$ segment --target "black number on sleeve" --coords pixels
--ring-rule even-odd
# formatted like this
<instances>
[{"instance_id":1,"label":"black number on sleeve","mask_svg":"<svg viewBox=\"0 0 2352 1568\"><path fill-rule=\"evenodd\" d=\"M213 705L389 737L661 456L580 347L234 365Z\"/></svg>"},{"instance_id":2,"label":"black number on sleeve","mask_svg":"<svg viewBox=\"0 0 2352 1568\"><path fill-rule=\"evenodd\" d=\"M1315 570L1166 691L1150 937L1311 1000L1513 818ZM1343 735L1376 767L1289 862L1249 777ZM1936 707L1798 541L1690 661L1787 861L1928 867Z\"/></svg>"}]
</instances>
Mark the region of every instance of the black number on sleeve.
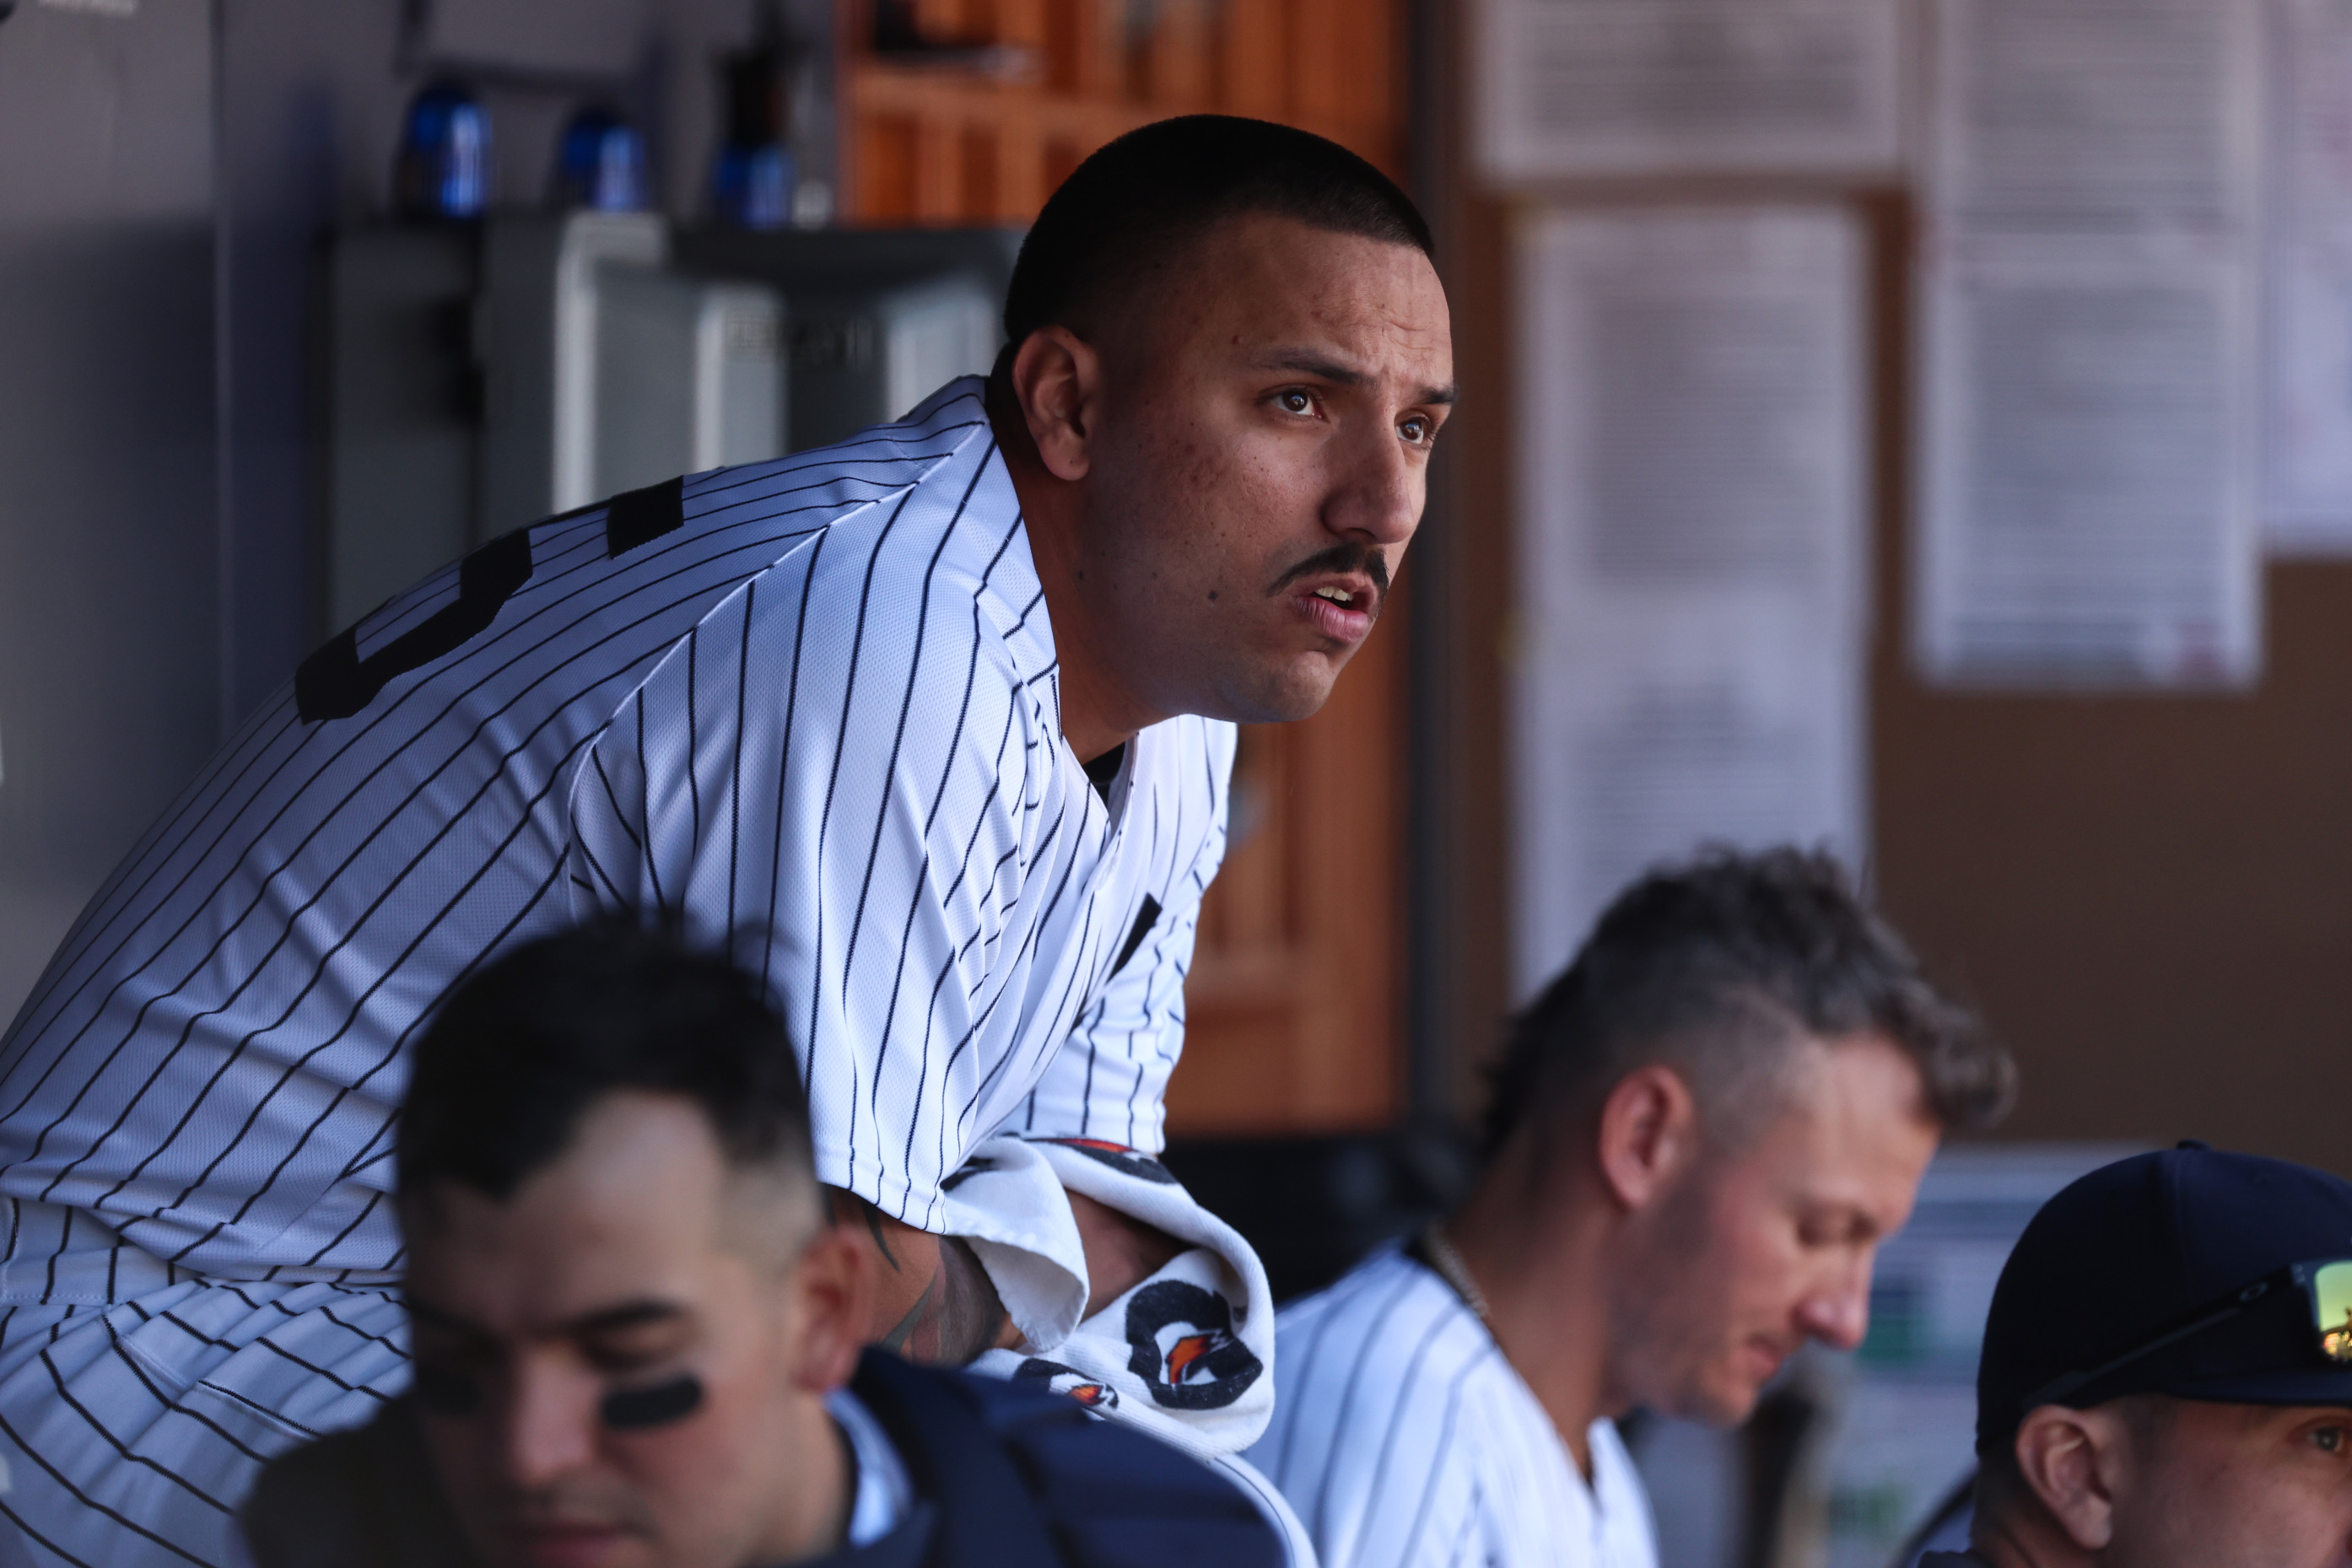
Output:
<instances>
[{"instance_id":1,"label":"black number on sleeve","mask_svg":"<svg viewBox=\"0 0 2352 1568\"><path fill-rule=\"evenodd\" d=\"M357 627L346 629L306 658L294 677L298 714L305 724L348 717L362 712L391 680L448 654L488 628L509 598L527 582L532 570L528 530L516 530L478 548L461 561L457 599L362 661L357 655Z\"/></svg>"}]
</instances>

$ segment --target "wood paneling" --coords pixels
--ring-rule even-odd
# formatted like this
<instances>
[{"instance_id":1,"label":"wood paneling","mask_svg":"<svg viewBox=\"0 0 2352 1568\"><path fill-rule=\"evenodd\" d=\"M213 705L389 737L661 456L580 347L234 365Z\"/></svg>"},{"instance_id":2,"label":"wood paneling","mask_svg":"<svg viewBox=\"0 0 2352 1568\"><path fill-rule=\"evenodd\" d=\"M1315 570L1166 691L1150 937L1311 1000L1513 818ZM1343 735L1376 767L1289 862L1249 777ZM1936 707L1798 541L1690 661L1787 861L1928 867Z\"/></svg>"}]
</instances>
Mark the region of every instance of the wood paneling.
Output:
<instances>
[{"instance_id":1,"label":"wood paneling","mask_svg":"<svg viewBox=\"0 0 2352 1568\"><path fill-rule=\"evenodd\" d=\"M917 16L940 36L1018 46L1030 51L1032 68L993 76L877 57L859 46L871 31L858 6L846 6L841 28L845 213L852 223L985 223L1025 218L1085 154L1129 129L1173 114L1213 110L1296 123L1342 142L1394 174L1403 168L1402 0L1165 0L1134 14L1150 19L1141 32L1129 32L1128 7L1100 0L928 0Z\"/></svg>"},{"instance_id":2,"label":"wood paneling","mask_svg":"<svg viewBox=\"0 0 2352 1568\"><path fill-rule=\"evenodd\" d=\"M1403 170L1402 0L1163 0L1146 9L1106 0L924 0L918 20L938 35L1028 47L1034 68L1000 78L876 57L859 47L871 25L851 6L841 24L845 203L850 221L866 224L1023 222L1090 152L1124 131L1171 114L1213 110L1282 120L1330 136L1395 174ZM1397 1115L1402 1082L1404 626L1411 591L1402 582L1398 601L1319 715L1299 725L1250 727L1236 768L1234 841L1204 909L1189 986L1186 1056L1168 1095L1171 1131L1183 1134L1332 1131L1383 1125Z\"/></svg>"}]
</instances>

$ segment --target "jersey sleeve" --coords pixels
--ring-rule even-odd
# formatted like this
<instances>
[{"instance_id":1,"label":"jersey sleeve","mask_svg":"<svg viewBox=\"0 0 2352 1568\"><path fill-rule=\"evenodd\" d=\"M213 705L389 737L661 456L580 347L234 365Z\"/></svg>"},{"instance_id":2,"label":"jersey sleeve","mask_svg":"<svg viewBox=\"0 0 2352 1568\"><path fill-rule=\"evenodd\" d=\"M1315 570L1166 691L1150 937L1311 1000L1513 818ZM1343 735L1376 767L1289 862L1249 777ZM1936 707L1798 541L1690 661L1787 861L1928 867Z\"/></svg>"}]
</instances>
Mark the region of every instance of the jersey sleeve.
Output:
<instances>
[{"instance_id":1,"label":"jersey sleeve","mask_svg":"<svg viewBox=\"0 0 2352 1568\"><path fill-rule=\"evenodd\" d=\"M615 713L584 757L572 789L567 872L573 913L670 911L698 942L725 946L763 982L787 1023L808 1091L817 1175L914 1225L934 1224L942 1178L989 1128L973 1125L971 1109L1001 1063L982 1060L981 1027L1008 981L998 951L1051 814L1042 708L983 626L970 593L876 593L851 542L826 536L749 583L708 616Z\"/></svg>"},{"instance_id":2,"label":"jersey sleeve","mask_svg":"<svg viewBox=\"0 0 2352 1568\"><path fill-rule=\"evenodd\" d=\"M1045 1069L1016 1126L1023 1136L1104 1139L1154 1155L1164 1146L1164 1092L1183 1050L1186 983L1191 969L1202 900L1223 859L1234 731L1230 725L1187 720L1190 730L1172 786L1146 803L1169 843L1147 904L1139 903L1122 946L1123 958ZM1133 831L1150 832L1152 825L1139 823Z\"/></svg>"}]
</instances>

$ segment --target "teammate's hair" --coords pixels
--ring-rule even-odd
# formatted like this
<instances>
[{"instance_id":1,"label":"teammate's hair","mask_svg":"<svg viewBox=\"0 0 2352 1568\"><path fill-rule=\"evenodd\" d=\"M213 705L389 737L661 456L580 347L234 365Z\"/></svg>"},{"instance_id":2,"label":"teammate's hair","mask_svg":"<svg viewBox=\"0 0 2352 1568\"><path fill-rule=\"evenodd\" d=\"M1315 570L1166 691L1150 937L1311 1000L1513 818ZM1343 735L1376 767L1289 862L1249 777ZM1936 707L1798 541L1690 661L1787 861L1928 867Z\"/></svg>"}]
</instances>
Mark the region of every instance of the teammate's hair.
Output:
<instances>
[{"instance_id":1,"label":"teammate's hair","mask_svg":"<svg viewBox=\"0 0 2352 1568\"><path fill-rule=\"evenodd\" d=\"M1133 295L1209 227L1242 214L1270 214L1337 234L1357 235L1433 253L1429 225L1408 196L1369 162L1332 141L1296 128L1233 116L1201 114L1160 120L1122 135L1088 156L1050 197L1022 244L1005 303L1006 358L1039 328L1058 324L1084 333L1088 320Z\"/></svg>"},{"instance_id":2,"label":"teammate's hair","mask_svg":"<svg viewBox=\"0 0 2352 1568\"><path fill-rule=\"evenodd\" d=\"M396 1170L403 1197L418 1197L435 1181L448 1178L502 1201L566 1148L587 1110L609 1093L634 1089L685 1096L704 1112L730 1166L782 1168L812 1176L807 1110L788 1032L751 977L722 956L697 949L672 933L607 918L517 946L452 988L417 1044L396 1141Z\"/></svg>"},{"instance_id":3,"label":"teammate's hair","mask_svg":"<svg viewBox=\"0 0 2352 1568\"><path fill-rule=\"evenodd\" d=\"M2014 1096L2014 1067L2007 1052L1985 1038L1974 1017L1931 988L1902 938L1860 902L1844 871L1830 854L1781 848L1751 854L1711 849L1688 863L1652 872L1624 890L1606 910L1571 964L1514 1022L1495 1078L1484 1143L1490 1157L1524 1125L1545 1136L1567 1114L1595 1113L1608 1091L1636 1067L1664 1061L1685 1074L1712 1137L1737 1144L1779 1103L1771 1082L1801 1039L1878 1035L1901 1050L1919 1071L1927 1110L1945 1130L1977 1130L2000 1119Z\"/></svg>"}]
</instances>

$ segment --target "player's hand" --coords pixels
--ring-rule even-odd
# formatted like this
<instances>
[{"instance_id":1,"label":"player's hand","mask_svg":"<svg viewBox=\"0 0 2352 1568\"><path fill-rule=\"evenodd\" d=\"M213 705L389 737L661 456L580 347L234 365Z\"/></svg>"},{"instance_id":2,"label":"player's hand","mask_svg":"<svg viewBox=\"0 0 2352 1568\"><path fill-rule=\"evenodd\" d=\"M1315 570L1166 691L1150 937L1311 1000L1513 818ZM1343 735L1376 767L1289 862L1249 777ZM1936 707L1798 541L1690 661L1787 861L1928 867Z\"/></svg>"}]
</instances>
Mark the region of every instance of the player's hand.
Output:
<instances>
[{"instance_id":1,"label":"player's hand","mask_svg":"<svg viewBox=\"0 0 2352 1568\"><path fill-rule=\"evenodd\" d=\"M1080 1194L1066 1192L1081 1238L1088 1271L1090 1292L1084 1316L1089 1317L1160 1270L1187 1247L1163 1231Z\"/></svg>"}]
</instances>

